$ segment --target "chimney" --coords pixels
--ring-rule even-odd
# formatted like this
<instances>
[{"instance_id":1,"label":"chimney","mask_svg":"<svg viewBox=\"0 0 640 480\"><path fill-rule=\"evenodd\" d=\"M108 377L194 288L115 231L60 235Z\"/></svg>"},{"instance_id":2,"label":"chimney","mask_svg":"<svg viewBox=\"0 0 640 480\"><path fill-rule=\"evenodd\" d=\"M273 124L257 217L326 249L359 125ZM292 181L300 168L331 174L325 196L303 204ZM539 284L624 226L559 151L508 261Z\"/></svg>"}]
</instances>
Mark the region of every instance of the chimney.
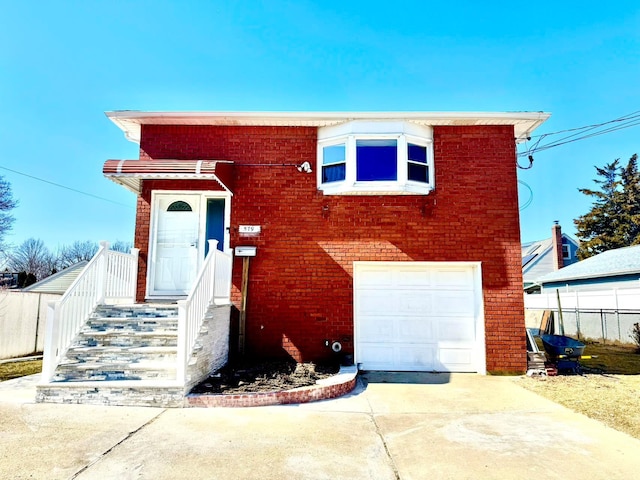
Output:
<instances>
[{"instance_id":1,"label":"chimney","mask_svg":"<svg viewBox=\"0 0 640 480\"><path fill-rule=\"evenodd\" d=\"M555 220L552 229L552 236L553 256L554 270L558 270L563 268L564 264L562 248L562 237L561 226L559 225L559 221Z\"/></svg>"}]
</instances>

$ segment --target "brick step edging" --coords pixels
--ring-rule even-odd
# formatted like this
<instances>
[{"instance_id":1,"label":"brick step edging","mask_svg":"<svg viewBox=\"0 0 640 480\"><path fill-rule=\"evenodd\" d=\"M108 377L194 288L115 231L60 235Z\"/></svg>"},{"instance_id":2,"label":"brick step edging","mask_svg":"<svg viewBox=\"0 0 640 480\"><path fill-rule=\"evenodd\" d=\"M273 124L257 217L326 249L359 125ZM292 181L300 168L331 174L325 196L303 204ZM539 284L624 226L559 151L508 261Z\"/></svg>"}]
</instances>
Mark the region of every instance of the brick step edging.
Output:
<instances>
[{"instance_id":1,"label":"brick step edging","mask_svg":"<svg viewBox=\"0 0 640 480\"><path fill-rule=\"evenodd\" d=\"M356 386L357 369L353 368L345 372L342 368L338 375L322 381L318 384L285 391L248 393L227 395L223 394L208 395L204 394L191 394L185 397L185 407L250 407L293 404L307 403L321 400L325 400L339 397L351 392Z\"/></svg>"}]
</instances>

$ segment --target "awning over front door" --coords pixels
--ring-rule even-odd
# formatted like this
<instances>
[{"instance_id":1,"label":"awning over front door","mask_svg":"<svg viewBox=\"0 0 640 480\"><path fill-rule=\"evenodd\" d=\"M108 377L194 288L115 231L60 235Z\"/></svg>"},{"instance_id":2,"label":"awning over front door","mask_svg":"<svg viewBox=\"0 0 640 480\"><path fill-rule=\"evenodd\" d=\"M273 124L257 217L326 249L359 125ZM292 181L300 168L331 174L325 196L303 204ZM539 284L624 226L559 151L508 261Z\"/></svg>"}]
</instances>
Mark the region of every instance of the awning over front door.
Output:
<instances>
[{"instance_id":1,"label":"awning over front door","mask_svg":"<svg viewBox=\"0 0 640 480\"><path fill-rule=\"evenodd\" d=\"M231 193L233 174L233 162L224 160L187 160L158 159L154 160L107 160L104 165L103 170L104 175L111 180L123 186L137 194L141 193L142 180L168 180L172 179L191 180L214 180L226 191Z\"/></svg>"}]
</instances>

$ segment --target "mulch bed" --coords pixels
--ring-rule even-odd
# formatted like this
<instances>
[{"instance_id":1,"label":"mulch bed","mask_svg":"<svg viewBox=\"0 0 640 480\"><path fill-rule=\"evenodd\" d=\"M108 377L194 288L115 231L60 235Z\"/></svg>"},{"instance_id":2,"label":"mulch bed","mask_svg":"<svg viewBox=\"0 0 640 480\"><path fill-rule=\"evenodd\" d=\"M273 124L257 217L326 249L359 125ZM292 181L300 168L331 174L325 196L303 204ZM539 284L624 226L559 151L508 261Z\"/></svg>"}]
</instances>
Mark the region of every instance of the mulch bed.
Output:
<instances>
[{"instance_id":1,"label":"mulch bed","mask_svg":"<svg viewBox=\"0 0 640 480\"><path fill-rule=\"evenodd\" d=\"M339 370L339 362L317 363L297 363L293 360L279 359L269 359L267 360L248 360L230 363L195 387L190 393L195 394L230 394L283 391L306 386L315 385L316 381L336 374Z\"/></svg>"}]
</instances>

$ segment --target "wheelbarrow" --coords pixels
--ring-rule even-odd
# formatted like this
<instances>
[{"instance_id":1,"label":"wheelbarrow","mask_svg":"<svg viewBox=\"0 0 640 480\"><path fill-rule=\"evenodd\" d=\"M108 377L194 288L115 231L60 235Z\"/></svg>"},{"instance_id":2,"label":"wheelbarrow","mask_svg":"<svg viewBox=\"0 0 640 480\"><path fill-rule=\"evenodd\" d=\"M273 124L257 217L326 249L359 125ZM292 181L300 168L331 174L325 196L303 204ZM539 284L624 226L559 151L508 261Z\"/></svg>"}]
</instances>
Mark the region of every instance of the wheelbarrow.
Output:
<instances>
[{"instance_id":1,"label":"wheelbarrow","mask_svg":"<svg viewBox=\"0 0 640 480\"><path fill-rule=\"evenodd\" d=\"M546 334L540 336L545 350L551 362L555 364L558 371L569 371L578 374L582 373L579 361L582 358L588 358L583 356L585 345L581 342L570 337L562 335L556 335Z\"/></svg>"}]
</instances>

